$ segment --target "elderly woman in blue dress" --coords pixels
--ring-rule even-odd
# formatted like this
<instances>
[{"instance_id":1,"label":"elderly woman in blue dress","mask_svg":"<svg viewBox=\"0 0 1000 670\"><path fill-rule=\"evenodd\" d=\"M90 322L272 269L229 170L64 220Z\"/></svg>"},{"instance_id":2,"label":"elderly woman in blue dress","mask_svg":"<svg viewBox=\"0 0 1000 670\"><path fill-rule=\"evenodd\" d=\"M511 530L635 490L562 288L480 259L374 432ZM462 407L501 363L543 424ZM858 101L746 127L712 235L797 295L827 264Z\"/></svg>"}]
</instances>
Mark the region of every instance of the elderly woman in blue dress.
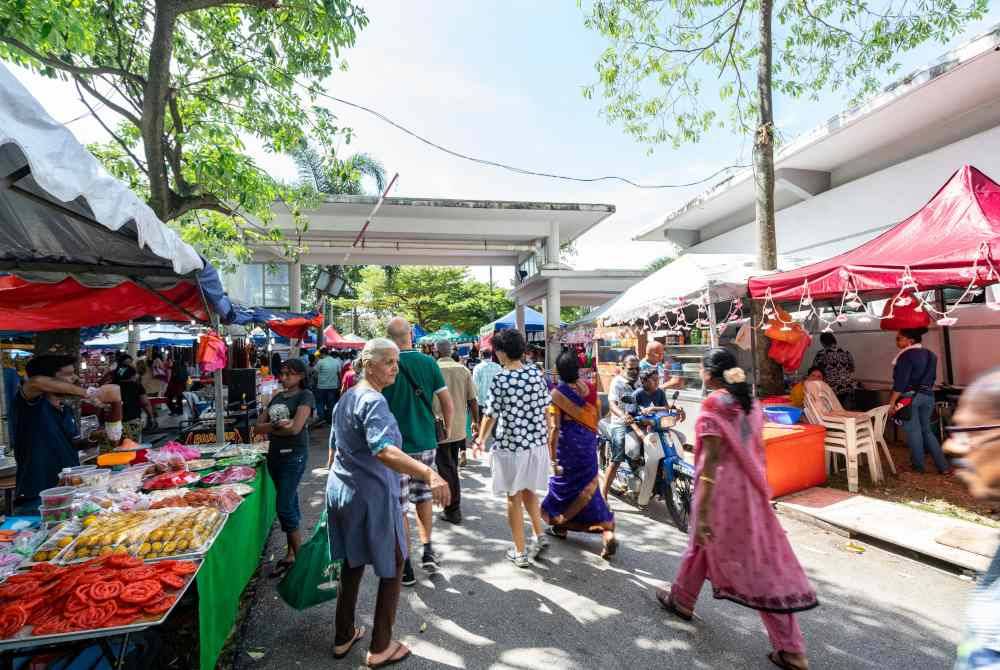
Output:
<instances>
[{"instance_id":1,"label":"elderly woman in blue dress","mask_svg":"<svg viewBox=\"0 0 1000 670\"><path fill-rule=\"evenodd\" d=\"M360 583L366 565L372 565L380 580L375 608L373 631L366 662L369 667L378 668L403 660L411 653L405 645L391 638L400 591L402 566L407 554L402 514L409 477L428 481L435 504L446 506L450 499L449 486L430 467L408 456L401 450L402 440L397 424L381 391L394 382L398 372L399 349L389 339L377 338L366 343L360 358L364 378L340 399L334 411L330 442L331 465L326 492L332 560L343 560L337 605L334 656L342 659L365 634L365 629L355 625L355 613Z\"/></svg>"}]
</instances>

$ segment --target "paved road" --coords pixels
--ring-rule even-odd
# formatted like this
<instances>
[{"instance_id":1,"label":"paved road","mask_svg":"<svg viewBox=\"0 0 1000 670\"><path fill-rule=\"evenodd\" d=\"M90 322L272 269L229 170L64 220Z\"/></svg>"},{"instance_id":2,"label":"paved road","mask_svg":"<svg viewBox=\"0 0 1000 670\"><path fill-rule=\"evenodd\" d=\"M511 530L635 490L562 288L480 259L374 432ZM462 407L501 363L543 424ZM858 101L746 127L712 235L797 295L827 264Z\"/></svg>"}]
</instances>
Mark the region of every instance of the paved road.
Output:
<instances>
[{"instance_id":1,"label":"paved road","mask_svg":"<svg viewBox=\"0 0 1000 670\"><path fill-rule=\"evenodd\" d=\"M675 574L686 538L671 525L661 503L654 503L652 519L616 500L614 506L623 548L611 565L599 559L600 539L583 535L559 543L531 570L517 569L503 558L510 539L503 502L490 494L488 468L474 463L463 472L464 525L457 527L441 522L435 526L435 545L443 557L443 571L429 578L417 568L418 586L403 591L395 631L415 652L403 668L480 668L496 670L603 668L774 668L765 658L770 646L756 612L714 598L706 588L698 607L699 620L690 625L666 617L653 600L654 590ZM844 550L845 539L789 518L781 519L797 553L820 593L821 607L800 615L814 669L894 668L928 670L950 668L969 583L954 576L870 546L861 555ZM346 660L332 660L334 603L329 603L298 613L277 600L273 582L265 579L257 592L245 633L239 641L235 667L251 670L337 667L358 668L363 662L362 644ZM300 489L306 524L310 529L321 511L325 481L325 430L315 432L310 467ZM376 577L367 573L358 606L361 622L370 627ZM266 559L283 556L283 535L274 531Z\"/></svg>"}]
</instances>

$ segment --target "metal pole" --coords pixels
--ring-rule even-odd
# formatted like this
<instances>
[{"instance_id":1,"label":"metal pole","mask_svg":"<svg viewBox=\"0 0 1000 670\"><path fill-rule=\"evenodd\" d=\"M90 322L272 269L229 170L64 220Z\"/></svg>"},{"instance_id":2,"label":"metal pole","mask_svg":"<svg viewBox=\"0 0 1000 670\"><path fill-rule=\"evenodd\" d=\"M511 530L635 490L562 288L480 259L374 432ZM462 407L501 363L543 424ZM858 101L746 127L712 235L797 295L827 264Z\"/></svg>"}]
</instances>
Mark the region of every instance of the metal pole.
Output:
<instances>
[{"instance_id":1,"label":"metal pole","mask_svg":"<svg viewBox=\"0 0 1000 670\"><path fill-rule=\"evenodd\" d=\"M749 297L750 306L748 320L750 326L751 338L751 379L752 393L756 398L758 391L757 368L758 328L753 319L753 298Z\"/></svg>"},{"instance_id":2,"label":"metal pole","mask_svg":"<svg viewBox=\"0 0 1000 670\"><path fill-rule=\"evenodd\" d=\"M223 377L222 370L220 369L213 372L213 377L215 389L216 437L216 444L221 448L225 443L225 412L223 392ZM212 322L217 334L221 337L222 334L218 315L212 314Z\"/></svg>"},{"instance_id":3,"label":"metal pole","mask_svg":"<svg viewBox=\"0 0 1000 670\"><path fill-rule=\"evenodd\" d=\"M952 350L950 338L950 327L942 325L941 330L943 350L943 355L945 366L945 374L947 382L949 386L954 385L954 367L952 357ZM943 313L946 309L946 303L943 289L937 289L936 294L937 309Z\"/></svg>"}]
</instances>

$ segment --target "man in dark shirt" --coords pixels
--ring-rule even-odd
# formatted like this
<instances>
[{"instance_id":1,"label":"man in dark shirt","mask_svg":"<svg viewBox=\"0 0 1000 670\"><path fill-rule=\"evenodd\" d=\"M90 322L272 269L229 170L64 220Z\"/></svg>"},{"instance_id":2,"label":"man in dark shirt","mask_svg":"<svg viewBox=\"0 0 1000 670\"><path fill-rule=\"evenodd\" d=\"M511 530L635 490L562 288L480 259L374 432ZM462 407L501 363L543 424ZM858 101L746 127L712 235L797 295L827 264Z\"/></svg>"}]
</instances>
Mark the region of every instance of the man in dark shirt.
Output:
<instances>
[{"instance_id":1,"label":"man in dark shirt","mask_svg":"<svg viewBox=\"0 0 1000 670\"><path fill-rule=\"evenodd\" d=\"M17 514L37 514L40 491L58 485L59 473L63 468L80 465L77 449L88 446L77 442L77 428L73 412L62 400L68 395L95 401L98 395L98 389L84 389L76 384L76 357L60 354L47 354L33 357L26 367L27 379L14 399L13 416L13 447L17 466L15 503Z\"/></svg>"},{"instance_id":2,"label":"man in dark shirt","mask_svg":"<svg viewBox=\"0 0 1000 670\"><path fill-rule=\"evenodd\" d=\"M903 423L911 458L911 464L915 472L924 472L925 451L929 451L939 472L943 474L951 473L951 468L943 452L937 437L932 430L930 422L935 405L934 390L937 368L937 356L931 351L922 347L922 336L926 331L922 329L901 330L896 336L896 344L900 351L893 363L893 389L890 399L890 416L894 416L898 410L897 403L903 395L912 397L908 418Z\"/></svg>"}]
</instances>

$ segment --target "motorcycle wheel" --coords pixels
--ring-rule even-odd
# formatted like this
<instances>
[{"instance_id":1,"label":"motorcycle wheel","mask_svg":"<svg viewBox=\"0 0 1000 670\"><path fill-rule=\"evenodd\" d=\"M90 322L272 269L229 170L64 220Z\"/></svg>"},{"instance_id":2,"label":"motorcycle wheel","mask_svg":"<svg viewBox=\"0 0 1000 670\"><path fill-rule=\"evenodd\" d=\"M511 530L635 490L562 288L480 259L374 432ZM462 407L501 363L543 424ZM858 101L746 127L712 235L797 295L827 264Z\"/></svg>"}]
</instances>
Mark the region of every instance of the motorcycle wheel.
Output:
<instances>
[{"instance_id":1,"label":"motorcycle wheel","mask_svg":"<svg viewBox=\"0 0 1000 670\"><path fill-rule=\"evenodd\" d=\"M666 505L673 520L678 529L686 533L689 527L691 504L693 497L693 479L685 473L675 472L669 488L668 494L665 498Z\"/></svg>"}]
</instances>

